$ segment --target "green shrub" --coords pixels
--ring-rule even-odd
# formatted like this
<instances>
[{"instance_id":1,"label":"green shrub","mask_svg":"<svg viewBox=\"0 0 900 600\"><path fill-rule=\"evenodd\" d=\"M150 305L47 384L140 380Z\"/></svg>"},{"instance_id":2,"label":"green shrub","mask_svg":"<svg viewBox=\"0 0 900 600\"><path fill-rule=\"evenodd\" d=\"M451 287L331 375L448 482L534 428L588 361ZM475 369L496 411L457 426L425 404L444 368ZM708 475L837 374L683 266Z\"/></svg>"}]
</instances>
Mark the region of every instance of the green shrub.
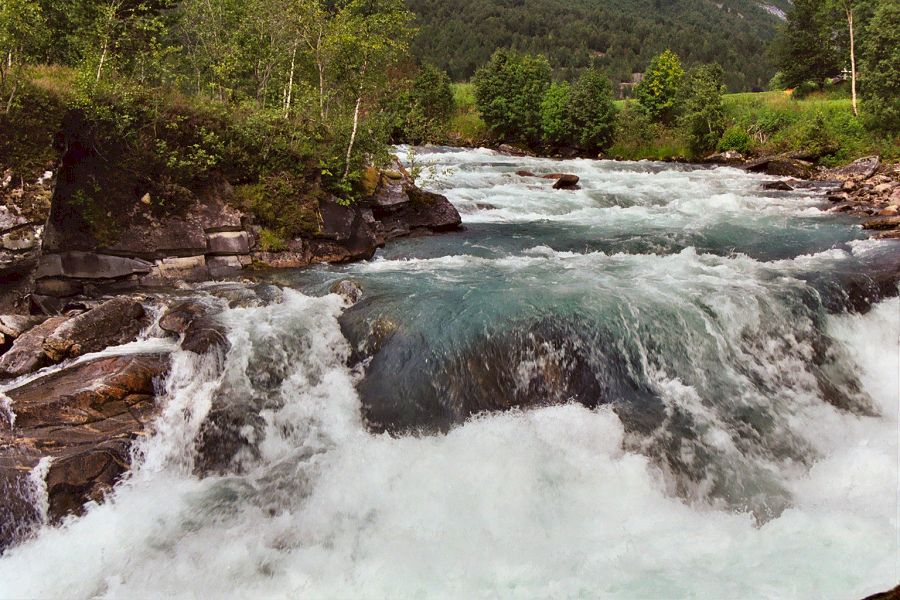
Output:
<instances>
[{"instance_id":1,"label":"green shrub","mask_svg":"<svg viewBox=\"0 0 900 600\"><path fill-rule=\"evenodd\" d=\"M570 85L563 81L562 83L553 83L548 89L541 104L541 119L543 136L545 141L554 145L565 145L572 142L573 134L569 113L571 97Z\"/></svg>"},{"instance_id":2,"label":"green shrub","mask_svg":"<svg viewBox=\"0 0 900 600\"><path fill-rule=\"evenodd\" d=\"M616 110L613 101L612 85L607 77L599 71L592 69L584 72L572 87L569 111L570 129L574 133L578 146L584 150L594 152L606 149L611 143L615 132Z\"/></svg>"},{"instance_id":3,"label":"green shrub","mask_svg":"<svg viewBox=\"0 0 900 600\"><path fill-rule=\"evenodd\" d=\"M744 154L749 154L752 141L749 135L742 127L737 126L733 126L726 130L718 144L718 150L723 152L726 151L735 151Z\"/></svg>"},{"instance_id":4,"label":"green shrub","mask_svg":"<svg viewBox=\"0 0 900 600\"><path fill-rule=\"evenodd\" d=\"M673 51L667 50L652 59L648 67L643 80L635 89L635 97L639 104L647 113L652 121L670 125L674 123L676 116L676 98L679 92L684 73L679 57Z\"/></svg>"},{"instance_id":5,"label":"green shrub","mask_svg":"<svg viewBox=\"0 0 900 600\"><path fill-rule=\"evenodd\" d=\"M685 130L693 152L704 152L715 148L725 128L725 114L722 97L725 91L724 72L720 66L713 64L693 67L684 78L679 92L677 104L679 125Z\"/></svg>"},{"instance_id":6,"label":"green shrub","mask_svg":"<svg viewBox=\"0 0 900 600\"><path fill-rule=\"evenodd\" d=\"M256 222L268 232L267 243L272 243L272 248L279 247L276 240L290 240L304 233L316 233L319 229L319 217L318 208L320 192L307 181L289 173L283 172L264 176L259 183L242 185L235 188L235 200L240 208L254 215Z\"/></svg>"}]
</instances>

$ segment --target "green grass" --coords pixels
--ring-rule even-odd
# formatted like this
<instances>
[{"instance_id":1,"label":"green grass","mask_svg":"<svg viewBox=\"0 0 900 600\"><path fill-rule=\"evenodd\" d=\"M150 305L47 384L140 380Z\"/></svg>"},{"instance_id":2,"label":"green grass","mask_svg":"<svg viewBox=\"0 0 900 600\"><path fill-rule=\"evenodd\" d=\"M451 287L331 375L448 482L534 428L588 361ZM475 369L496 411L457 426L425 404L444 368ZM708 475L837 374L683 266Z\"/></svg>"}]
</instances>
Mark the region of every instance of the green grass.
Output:
<instances>
[{"instance_id":1,"label":"green grass","mask_svg":"<svg viewBox=\"0 0 900 600\"><path fill-rule=\"evenodd\" d=\"M455 105L455 111L448 125L448 142L464 146L475 146L489 144L493 137L490 131L477 110L474 85L470 83L454 83L452 87Z\"/></svg>"}]
</instances>

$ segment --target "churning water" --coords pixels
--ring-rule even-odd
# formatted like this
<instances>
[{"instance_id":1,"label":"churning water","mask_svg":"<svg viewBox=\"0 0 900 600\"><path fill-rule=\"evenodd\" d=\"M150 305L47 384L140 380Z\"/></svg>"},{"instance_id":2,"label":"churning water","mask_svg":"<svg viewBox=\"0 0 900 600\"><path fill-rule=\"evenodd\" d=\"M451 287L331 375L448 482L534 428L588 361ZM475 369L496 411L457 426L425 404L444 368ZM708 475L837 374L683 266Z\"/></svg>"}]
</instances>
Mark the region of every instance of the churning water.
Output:
<instances>
[{"instance_id":1,"label":"churning water","mask_svg":"<svg viewBox=\"0 0 900 600\"><path fill-rule=\"evenodd\" d=\"M762 192L765 178L731 170L656 164L509 158L486 151L419 150L429 185L447 195L464 215L465 232L393 243L372 262L273 275L281 297L223 310L232 348L225 356L175 353L156 432L139 444L134 471L108 502L9 551L0 561L0 597L133 598L852 598L893 587L898 582L898 409L900 389L900 302L897 298L898 243L867 241L851 219L823 213L811 192ZM575 173L583 178L581 191L553 191L548 181L515 175L516 170ZM351 309L326 290L346 277L360 282L366 298ZM215 439L230 452L210 454L203 425L217 419L226 433Z\"/></svg>"}]
</instances>

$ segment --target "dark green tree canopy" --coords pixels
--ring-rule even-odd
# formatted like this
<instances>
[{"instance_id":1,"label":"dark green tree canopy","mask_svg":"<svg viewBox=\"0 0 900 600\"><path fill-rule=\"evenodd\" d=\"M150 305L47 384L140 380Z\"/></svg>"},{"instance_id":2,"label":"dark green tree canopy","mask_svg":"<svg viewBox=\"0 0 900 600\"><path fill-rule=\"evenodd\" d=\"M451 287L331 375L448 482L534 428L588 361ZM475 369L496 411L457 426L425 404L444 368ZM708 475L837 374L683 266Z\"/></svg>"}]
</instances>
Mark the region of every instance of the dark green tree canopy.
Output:
<instances>
[{"instance_id":1,"label":"dark green tree canopy","mask_svg":"<svg viewBox=\"0 0 900 600\"><path fill-rule=\"evenodd\" d=\"M477 72L473 80L475 87L477 105L485 122L495 132L506 139L532 143L540 139L542 129L541 116L541 104L551 81L551 67L546 57L521 54L513 51L499 50L494 54L489 62Z\"/></svg>"}]
</instances>

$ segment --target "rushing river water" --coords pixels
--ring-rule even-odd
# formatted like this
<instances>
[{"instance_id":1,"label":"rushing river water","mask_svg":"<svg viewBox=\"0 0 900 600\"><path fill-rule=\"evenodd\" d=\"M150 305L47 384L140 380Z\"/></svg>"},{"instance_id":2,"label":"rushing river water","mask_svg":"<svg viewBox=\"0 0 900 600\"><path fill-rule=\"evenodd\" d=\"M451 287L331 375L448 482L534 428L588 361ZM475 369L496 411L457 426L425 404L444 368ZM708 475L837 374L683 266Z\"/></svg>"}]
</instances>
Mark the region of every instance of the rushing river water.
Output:
<instances>
[{"instance_id":1,"label":"rushing river water","mask_svg":"<svg viewBox=\"0 0 900 600\"><path fill-rule=\"evenodd\" d=\"M820 212L821 194L761 191L766 178L731 170L657 164L510 158L489 151L420 150L415 159L435 166L429 186L447 195L464 216L464 232L392 243L371 262L270 275L283 294L223 311L232 346L226 357L176 353L155 434L140 442L134 471L108 502L9 551L0 561L0 598L94 598L859 598L898 583L898 409L900 386L899 244L867 240L852 219ZM212 463L203 454L203 422L218 417L238 450L231 461ZM577 173L583 179L580 191L554 191L548 181L514 175L516 170ZM350 309L327 291L335 281L350 278L362 284L364 300Z\"/></svg>"}]
</instances>

